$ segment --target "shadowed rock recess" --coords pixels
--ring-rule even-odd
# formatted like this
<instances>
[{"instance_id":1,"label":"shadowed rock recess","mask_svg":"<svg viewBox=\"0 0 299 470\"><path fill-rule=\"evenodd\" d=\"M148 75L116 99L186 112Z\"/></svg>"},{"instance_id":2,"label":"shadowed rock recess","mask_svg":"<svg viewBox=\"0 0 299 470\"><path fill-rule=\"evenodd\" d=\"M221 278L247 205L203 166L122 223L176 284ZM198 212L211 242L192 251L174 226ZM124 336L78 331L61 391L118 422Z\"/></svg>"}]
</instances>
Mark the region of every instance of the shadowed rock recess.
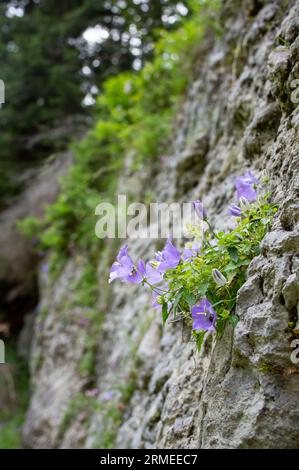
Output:
<instances>
[{"instance_id":1,"label":"shadowed rock recess","mask_svg":"<svg viewBox=\"0 0 299 470\"><path fill-rule=\"evenodd\" d=\"M299 446L299 369L290 359L292 338L288 330L288 322L298 322L299 232L299 174L298 135L299 116L292 81L299 78L299 1L239 1L224 1L221 13L223 32L220 38L207 37L198 53L198 69L176 121L176 135L166 158L160 163L160 171L155 180L157 200L164 201L202 199L213 222L220 228L227 218L227 207L234 197L234 178L250 168L258 177L266 170L270 178L270 189L281 211L262 243L261 253L250 265L246 282L239 292L236 312L240 319L235 331L228 327L221 343L208 335L200 354L194 344L184 340L180 323L171 323L162 331L160 315L150 309L150 298L141 288L113 283L107 309L99 329L95 331L85 309L74 306L72 286L78 281L85 262L79 257L71 258L54 284L44 272L40 279L41 313L36 320L31 359L33 390L24 430L25 446L36 448L114 447L121 448L286 448ZM98 391L95 398L87 398L83 391L90 386L80 367L88 339L93 334L95 342L95 381L91 386ZM132 240L129 245L133 259L152 257L157 247L154 241ZM132 192L139 177L127 164L126 174L119 180L119 193ZM99 310L103 302L103 292L107 290L104 254L99 253ZM133 196L138 200L138 190Z\"/></svg>"}]
</instances>

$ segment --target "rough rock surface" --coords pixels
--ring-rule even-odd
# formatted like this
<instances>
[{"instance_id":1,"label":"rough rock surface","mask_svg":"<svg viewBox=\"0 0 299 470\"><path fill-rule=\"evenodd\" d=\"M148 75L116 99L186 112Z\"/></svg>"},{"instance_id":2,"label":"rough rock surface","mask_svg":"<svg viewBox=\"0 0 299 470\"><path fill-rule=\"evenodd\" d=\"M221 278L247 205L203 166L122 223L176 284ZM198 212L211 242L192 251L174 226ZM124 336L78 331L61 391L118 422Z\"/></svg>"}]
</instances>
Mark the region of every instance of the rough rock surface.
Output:
<instances>
[{"instance_id":1,"label":"rough rock surface","mask_svg":"<svg viewBox=\"0 0 299 470\"><path fill-rule=\"evenodd\" d=\"M179 325L171 324L162 332L159 318L149 307L149 297L142 289L115 284L112 289L111 302L99 333L96 367L96 404L86 427L82 425L80 414L74 416L62 434L63 414L73 397L85 386L76 369L82 352L82 329L74 311L68 312L65 289L80 271L80 260L77 267L70 260L59 280L42 292L42 302L49 309L44 321L38 317L32 354L33 392L24 433L25 443L31 447L98 447L114 445L120 448L273 448L299 447L299 369L291 360L291 339L287 329L289 321L298 321L299 231L299 164L298 139L299 114L292 82L299 77L298 59L299 1L224 1L223 11L224 36L219 40L208 38L200 53L200 66L178 121L178 131L171 156L161 164L161 170L156 180L158 201L203 198L206 209L216 224L223 224L227 217L227 206L232 199L234 178L249 168L256 174L268 173L273 196L281 209L271 231L264 239L260 256L253 260L248 270L248 278L238 295L237 310L240 320L234 332L228 327L223 341L217 342L210 335L206 338L202 352L198 354L192 342L185 342ZM132 240L132 257L151 257L156 248L154 241ZM99 277L107 275L105 269L99 265ZM137 177L126 176L127 187ZM115 419L115 410L121 410L121 418ZM84 313L81 308L77 315L82 320Z\"/></svg>"},{"instance_id":2,"label":"rough rock surface","mask_svg":"<svg viewBox=\"0 0 299 470\"><path fill-rule=\"evenodd\" d=\"M54 201L57 196L59 188L58 179L65 174L72 160L72 153L68 152L54 157L47 162L42 168L27 176L30 183L18 197L10 207L3 211L0 215L1 232L0 233L0 282L4 282L11 285L20 290L27 287L23 284L30 282L28 273L34 272L33 266L35 261L34 251L31 242L23 237L17 228L17 223L26 217L42 217L45 207L50 203Z\"/></svg>"}]
</instances>

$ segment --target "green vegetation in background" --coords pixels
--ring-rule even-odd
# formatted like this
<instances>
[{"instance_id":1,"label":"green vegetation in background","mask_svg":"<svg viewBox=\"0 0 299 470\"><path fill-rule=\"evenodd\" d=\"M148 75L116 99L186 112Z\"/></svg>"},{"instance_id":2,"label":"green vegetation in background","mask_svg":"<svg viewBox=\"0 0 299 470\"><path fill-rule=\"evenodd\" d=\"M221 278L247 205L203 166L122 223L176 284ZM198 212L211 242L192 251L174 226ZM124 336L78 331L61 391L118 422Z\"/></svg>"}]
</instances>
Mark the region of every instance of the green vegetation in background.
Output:
<instances>
[{"instance_id":1,"label":"green vegetation in background","mask_svg":"<svg viewBox=\"0 0 299 470\"><path fill-rule=\"evenodd\" d=\"M22 428L29 399L29 375L28 368L24 361L19 358L16 354L16 346L6 341L6 365L0 365L0 382L2 382L5 377L1 370L1 367L9 367L9 374L11 374L11 385L16 397L16 401L12 398L11 403L6 403L5 409L0 409L0 449L14 449L21 448L22 446L21 438ZM1 389L4 385L0 383Z\"/></svg>"},{"instance_id":2,"label":"green vegetation in background","mask_svg":"<svg viewBox=\"0 0 299 470\"><path fill-rule=\"evenodd\" d=\"M172 30L177 28L181 20L188 12L183 0L179 9L177 0L151 0L144 9L144 2L109 0L105 1L85 0L45 0L41 1L31 0L22 1L2 0L0 6L0 77L6 84L6 101L0 112L0 202L3 206L19 187L16 178L25 167L48 157L53 151L64 149L70 140L69 132L62 132L60 138L52 130L64 126L66 117L90 114L90 109L82 105L84 98L87 94L92 96L102 89L102 83L108 78L126 70L132 70L138 60L139 66L152 57L152 46L158 37L157 28ZM84 33L88 29L97 26L102 33L100 39L94 42L88 42ZM42 132L44 137L36 139Z\"/></svg>"},{"instance_id":3,"label":"green vegetation in background","mask_svg":"<svg viewBox=\"0 0 299 470\"><path fill-rule=\"evenodd\" d=\"M61 182L61 193L56 202L48 208L45 219L41 224L38 220L27 219L20 224L21 229L30 236L40 232L41 245L45 250L52 249L52 269L56 272L65 257L69 256L75 248L84 251L90 258L98 256L99 242L94 233L95 222L94 209L101 202L114 201L118 177L123 166L124 158L129 151L134 154L133 168L137 171L147 164L153 169L158 158L170 145L169 139L174 115L188 84L192 78L197 49L205 33L207 25L213 26L212 15L218 7L218 1L203 2L196 14L186 20L180 28L173 32L160 31L161 40L155 45L154 58L139 72L126 72L106 81L97 102L96 123L85 139L74 146L75 162L68 175Z\"/></svg>"},{"instance_id":4,"label":"green vegetation in background","mask_svg":"<svg viewBox=\"0 0 299 470\"><path fill-rule=\"evenodd\" d=\"M90 323L89 330L85 338L85 346L83 354L79 364L79 370L80 376L85 377L87 386L94 386L95 376L96 357L98 341L98 336L104 316L103 312L100 312L97 306L98 302L98 298L99 284L96 266L96 263L87 262L85 267L79 280L75 285L70 287L74 291L73 302L73 306L77 305L81 308L84 308L84 314ZM105 298L105 294L104 293L102 297L103 302Z\"/></svg>"},{"instance_id":5,"label":"green vegetation in background","mask_svg":"<svg viewBox=\"0 0 299 470\"><path fill-rule=\"evenodd\" d=\"M61 440L64 434L70 426L74 419L75 419L80 415L82 416L82 420L86 427L92 414L96 412L99 406L94 398L87 397L83 392L80 392L69 402L68 407L60 424L58 432L58 439Z\"/></svg>"},{"instance_id":6,"label":"green vegetation in background","mask_svg":"<svg viewBox=\"0 0 299 470\"><path fill-rule=\"evenodd\" d=\"M101 429L100 438L97 439L95 432L96 443L93 448L104 449L113 449L115 445L115 440L119 427L121 424L124 411L135 389L136 377L134 373L124 384L120 385L117 389L113 391L111 398L107 399L100 403L97 398L89 397L83 392L79 392L70 402L59 427L59 441L63 436L74 420L80 416L82 425L87 429L91 418L96 412L101 412Z\"/></svg>"}]
</instances>

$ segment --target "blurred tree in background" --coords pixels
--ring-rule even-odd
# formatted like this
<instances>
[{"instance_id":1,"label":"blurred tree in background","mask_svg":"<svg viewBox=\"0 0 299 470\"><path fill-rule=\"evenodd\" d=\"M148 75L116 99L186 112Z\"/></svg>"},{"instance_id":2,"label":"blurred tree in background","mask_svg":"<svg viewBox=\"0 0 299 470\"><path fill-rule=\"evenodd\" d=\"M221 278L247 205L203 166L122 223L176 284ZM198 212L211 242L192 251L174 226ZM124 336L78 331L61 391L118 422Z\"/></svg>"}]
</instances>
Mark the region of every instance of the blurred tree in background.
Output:
<instances>
[{"instance_id":1,"label":"blurred tree in background","mask_svg":"<svg viewBox=\"0 0 299 470\"><path fill-rule=\"evenodd\" d=\"M173 29L179 25L181 17L190 13L184 1L170 0L23 0L7 1L3 0L0 7L0 77L6 84L6 102L0 113L0 199L15 189L9 180L21 165L46 156L59 147L59 139L44 138L35 140L35 145L28 144L32 138L42 132L47 136L49 130L60 126L67 116L89 115L95 95L100 92L104 79L126 70L142 68L145 61L151 57L154 43L159 36L159 29ZM67 139L66 131L63 139Z\"/></svg>"}]
</instances>

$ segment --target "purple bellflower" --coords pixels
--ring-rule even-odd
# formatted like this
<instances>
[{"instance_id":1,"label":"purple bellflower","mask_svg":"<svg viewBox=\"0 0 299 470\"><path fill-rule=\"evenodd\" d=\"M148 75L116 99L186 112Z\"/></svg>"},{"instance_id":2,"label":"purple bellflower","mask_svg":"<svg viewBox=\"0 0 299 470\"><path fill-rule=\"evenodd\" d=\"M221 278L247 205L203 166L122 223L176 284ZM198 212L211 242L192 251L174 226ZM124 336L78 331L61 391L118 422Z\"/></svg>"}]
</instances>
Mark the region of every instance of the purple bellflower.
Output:
<instances>
[{"instance_id":1,"label":"purple bellflower","mask_svg":"<svg viewBox=\"0 0 299 470\"><path fill-rule=\"evenodd\" d=\"M244 176L238 177L237 176L235 184L237 192L237 197L239 200L242 196L243 197L248 200L248 201L253 202L257 199L257 192L253 185L258 185L259 181L256 177L255 178L251 171L248 171Z\"/></svg>"},{"instance_id":2,"label":"purple bellflower","mask_svg":"<svg viewBox=\"0 0 299 470\"><path fill-rule=\"evenodd\" d=\"M162 252L158 252L155 259L159 264L158 263L157 270L161 273L165 273L166 270L175 268L179 263L180 261L180 253L172 243L170 238L169 237Z\"/></svg>"},{"instance_id":3,"label":"purple bellflower","mask_svg":"<svg viewBox=\"0 0 299 470\"><path fill-rule=\"evenodd\" d=\"M205 210L204 209L203 204L200 200L196 200L192 202L194 209L196 213L200 219L205 219L207 216L207 214Z\"/></svg>"},{"instance_id":4,"label":"purple bellflower","mask_svg":"<svg viewBox=\"0 0 299 470\"><path fill-rule=\"evenodd\" d=\"M215 331L215 324L217 316L215 311L210 303L207 298L203 298L199 303L192 308L191 312L193 320L193 330Z\"/></svg>"},{"instance_id":5,"label":"purple bellflower","mask_svg":"<svg viewBox=\"0 0 299 470\"><path fill-rule=\"evenodd\" d=\"M195 242L192 246L191 248L185 248L183 251L182 257L184 261L191 261L192 258L197 256L198 253L200 248L199 249L199 245Z\"/></svg>"},{"instance_id":6,"label":"purple bellflower","mask_svg":"<svg viewBox=\"0 0 299 470\"><path fill-rule=\"evenodd\" d=\"M118 278L125 282L136 283L141 283L143 278L141 273L136 269L132 260L128 253L128 244L121 248L117 256L117 261L113 263L110 270L109 283ZM139 261L139 266L141 266L140 263Z\"/></svg>"},{"instance_id":7,"label":"purple bellflower","mask_svg":"<svg viewBox=\"0 0 299 470\"><path fill-rule=\"evenodd\" d=\"M149 261L147 264L146 262L145 270L143 271L143 275L146 279L149 284L153 285L157 284L161 282L163 278L163 274L156 269L158 268L153 267Z\"/></svg>"}]
</instances>

